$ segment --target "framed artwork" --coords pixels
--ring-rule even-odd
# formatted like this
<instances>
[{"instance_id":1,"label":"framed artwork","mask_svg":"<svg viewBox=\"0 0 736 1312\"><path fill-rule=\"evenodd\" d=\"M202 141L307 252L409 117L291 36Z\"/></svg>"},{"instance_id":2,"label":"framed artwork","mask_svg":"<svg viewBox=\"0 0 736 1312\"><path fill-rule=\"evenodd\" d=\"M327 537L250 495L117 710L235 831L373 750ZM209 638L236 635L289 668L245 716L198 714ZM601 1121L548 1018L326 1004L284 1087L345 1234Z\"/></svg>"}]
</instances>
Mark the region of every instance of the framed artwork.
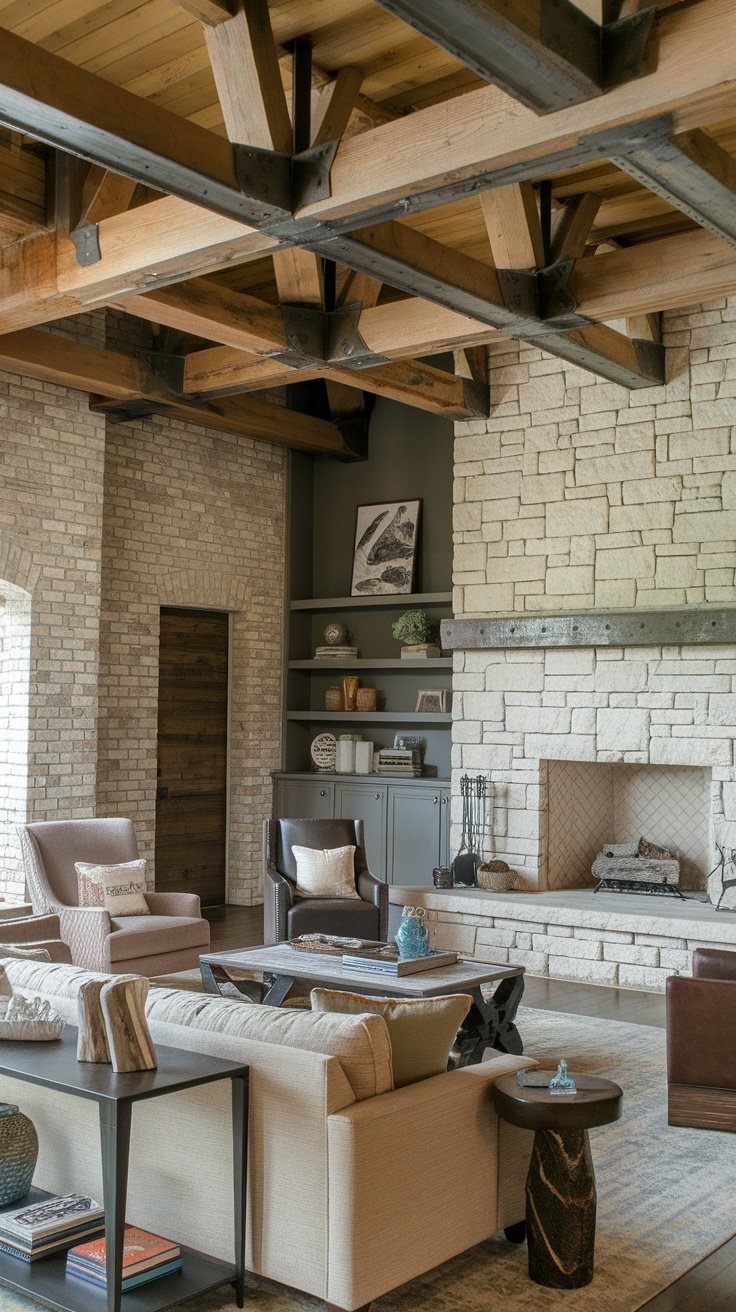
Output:
<instances>
[{"instance_id":1,"label":"framed artwork","mask_svg":"<svg viewBox=\"0 0 736 1312\"><path fill-rule=\"evenodd\" d=\"M351 591L351 596L410 593L414 585L421 503L420 499L412 501L401 501L357 506L355 542Z\"/></svg>"}]
</instances>

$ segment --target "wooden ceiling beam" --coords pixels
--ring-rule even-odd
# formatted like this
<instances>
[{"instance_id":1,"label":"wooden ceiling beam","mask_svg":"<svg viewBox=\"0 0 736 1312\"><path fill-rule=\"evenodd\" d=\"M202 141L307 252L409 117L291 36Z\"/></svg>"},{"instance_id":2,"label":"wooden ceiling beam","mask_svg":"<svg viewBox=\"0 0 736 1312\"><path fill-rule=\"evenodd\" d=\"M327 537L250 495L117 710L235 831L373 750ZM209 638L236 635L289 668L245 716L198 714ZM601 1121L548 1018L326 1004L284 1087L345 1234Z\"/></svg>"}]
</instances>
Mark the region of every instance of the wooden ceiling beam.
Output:
<instances>
[{"instance_id":1,"label":"wooden ceiling beam","mask_svg":"<svg viewBox=\"0 0 736 1312\"><path fill-rule=\"evenodd\" d=\"M118 308L138 318L196 336L213 340L238 350L269 357L287 351L287 341L282 314L279 308L209 279L199 278L180 283L138 296L128 296L112 302Z\"/></svg>"},{"instance_id":2,"label":"wooden ceiling beam","mask_svg":"<svg viewBox=\"0 0 736 1312\"><path fill-rule=\"evenodd\" d=\"M277 50L272 31L267 0L247 0L247 4L238 4L234 15L221 24L204 28L205 39L229 141L265 149L292 153L292 124L279 70Z\"/></svg>"},{"instance_id":3,"label":"wooden ceiling beam","mask_svg":"<svg viewBox=\"0 0 736 1312\"><path fill-rule=\"evenodd\" d=\"M198 403L171 390L146 360L77 341L59 334L30 330L0 336L0 368L97 395L99 408L114 412L127 405L140 403L140 413L159 411L200 424L299 449L338 455L350 453L336 425L254 397L235 402Z\"/></svg>"},{"instance_id":4,"label":"wooden ceiling beam","mask_svg":"<svg viewBox=\"0 0 736 1312\"><path fill-rule=\"evenodd\" d=\"M413 27L480 76L541 114L598 97L609 87L642 75L645 70L645 54L655 12L651 9L615 24L600 26L570 0L525 0L523 4L502 0L379 0L381 6Z\"/></svg>"},{"instance_id":5,"label":"wooden ceiling beam","mask_svg":"<svg viewBox=\"0 0 736 1312\"><path fill-rule=\"evenodd\" d=\"M177 7L192 15L208 26L217 26L228 21L233 15L234 6L227 0L173 0Z\"/></svg>"},{"instance_id":6,"label":"wooden ceiling beam","mask_svg":"<svg viewBox=\"0 0 736 1312\"><path fill-rule=\"evenodd\" d=\"M481 205L494 264L497 268L510 269L534 269L543 267L546 261L536 194L530 182L521 182L483 192L480 197Z\"/></svg>"},{"instance_id":7,"label":"wooden ceiling beam","mask_svg":"<svg viewBox=\"0 0 736 1312\"><path fill-rule=\"evenodd\" d=\"M312 95L312 107L313 129L311 136L312 147L342 138L358 100L358 96L363 80L363 72L355 67L347 66L339 70L334 80L320 91Z\"/></svg>"},{"instance_id":8,"label":"wooden ceiling beam","mask_svg":"<svg viewBox=\"0 0 736 1312\"><path fill-rule=\"evenodd\" d=\"M569 200L557 213L553 226L551 246L551 255L553 260L578 259L583 256L592 226L601 203L602 198L592 193L584 193Z\"/></svg>"}]
</instances>

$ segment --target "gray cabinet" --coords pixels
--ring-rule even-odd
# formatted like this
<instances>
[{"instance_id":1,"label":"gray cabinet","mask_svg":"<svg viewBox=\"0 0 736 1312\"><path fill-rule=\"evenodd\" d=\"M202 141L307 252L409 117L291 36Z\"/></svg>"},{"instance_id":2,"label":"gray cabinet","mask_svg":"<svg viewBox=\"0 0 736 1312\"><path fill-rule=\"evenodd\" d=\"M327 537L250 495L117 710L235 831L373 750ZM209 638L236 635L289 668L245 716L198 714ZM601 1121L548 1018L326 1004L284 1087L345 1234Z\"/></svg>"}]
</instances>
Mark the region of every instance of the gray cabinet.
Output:
<instances>
[{"instance_id":1,"label":"gray cabinet","mask_svg":"<svg viewBox=\"0 0 736 1312\"><path fill-rule=\"evenodd\" d=\"M398 780L394 782L374 776L331 776L318 778L296 775L277 775L275 779L274 814L279 817L348 818L362 819L364 823L366 855L369 867L376 876L396 885L429 886L432 881L432 871L435 866L449 864L450 789L446 782L427 780Z\"/></svg>"},{"instance_id":2,"label":"gray cabinet","mask_svg":"<svg viewBox=\"0 0 736 1312\"><path fill-rule=\"evenodd\" d=\"M332 818L334 814L334 784L307 777L302 779L283 779L278 782L276 815L280 818L312 818L321 819Z\"/></svg>"},{"instance_id":3,"label":"gray cabinet","mask_svg":"<svg viewBox=\"0 0 736 1312\"><path fill-rule=\"evenodd\" d=\"M389 790L388 830L387 836L388 882L397 885L423 885L431 883L433 867L447 863L449 790L437 788L431 790L411 788L404 785L392 785Z\"/></svg>"},{"instance_id":4,"label":"gray cabinet","mask_svg":"<svg viewBox=\"0 0 736 1312\"><path fill-rule=\"evenodd\" d=\"M335 785L335 803L334 814L336 818L362 819L364 824L364 840L367 863L371 872L381 879L386 879L386 823L388 787L384 784L372 785L364 782L340 783Z\"/></svg>"}]
</instances>

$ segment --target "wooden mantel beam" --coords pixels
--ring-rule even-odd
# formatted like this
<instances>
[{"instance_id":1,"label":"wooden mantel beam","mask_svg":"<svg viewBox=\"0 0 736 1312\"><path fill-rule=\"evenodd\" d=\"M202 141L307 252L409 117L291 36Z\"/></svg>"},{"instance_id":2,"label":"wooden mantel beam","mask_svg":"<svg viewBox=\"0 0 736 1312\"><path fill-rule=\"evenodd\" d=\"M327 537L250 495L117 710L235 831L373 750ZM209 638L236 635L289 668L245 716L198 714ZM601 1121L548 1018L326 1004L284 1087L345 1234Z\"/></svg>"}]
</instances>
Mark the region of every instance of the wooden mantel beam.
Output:
<instances>
[{"instance_id":1,"label":"wooden mantel beam","mask_svg":"<svg viewBox=\"0 0 736 1312\"><path fill-rule=\"evenodd\" d=\"M379 0L381 6L419 31L487 81L492 82L537 112L545 113L601 95L607 87L643 74L644 55L655 12L652 8L616 23L600 26L570 0L531 0L513 4L506 0Z\"/></svg>"}]
</instances>

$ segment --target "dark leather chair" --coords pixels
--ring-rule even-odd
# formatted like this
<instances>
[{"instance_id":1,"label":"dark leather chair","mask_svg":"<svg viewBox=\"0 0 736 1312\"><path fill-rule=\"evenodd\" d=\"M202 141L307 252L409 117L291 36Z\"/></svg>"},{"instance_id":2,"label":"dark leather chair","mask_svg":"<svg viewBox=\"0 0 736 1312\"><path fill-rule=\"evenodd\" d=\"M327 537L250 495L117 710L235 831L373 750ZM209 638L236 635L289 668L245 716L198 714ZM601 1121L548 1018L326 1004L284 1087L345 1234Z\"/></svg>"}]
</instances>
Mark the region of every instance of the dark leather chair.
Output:
<instances>
[{"instance_id":1,"label":"dark leather chair","mask_svg":"<svg viewBox=\"0 0 736 1312\"><path fill-rule=\"evenodd\" d=\"M264 942L270 944L290 939L305 933L325 933L385 941L388 927L388 886L369 872L365 858L362 821L346 819L272 819L264 822ZM303 898L295 896L296 864L293 845L321 849L355 845L355 882L360 898Z\"/></svg>"},{"instance_id":2,"label":"dark leather chair","mask_svg":"<svg viewBox=\"0 0 736 1312\"><path fill-rule=\"evenodd\" d=\"M693 953L693 977L669 977L666 983L666 1009L668 1088L668 1124L673 1125L736 1131L736 1047L733 1042L734 1024L736 1017L736 951L699 948Z\"/></svg>"}]
</instances>

